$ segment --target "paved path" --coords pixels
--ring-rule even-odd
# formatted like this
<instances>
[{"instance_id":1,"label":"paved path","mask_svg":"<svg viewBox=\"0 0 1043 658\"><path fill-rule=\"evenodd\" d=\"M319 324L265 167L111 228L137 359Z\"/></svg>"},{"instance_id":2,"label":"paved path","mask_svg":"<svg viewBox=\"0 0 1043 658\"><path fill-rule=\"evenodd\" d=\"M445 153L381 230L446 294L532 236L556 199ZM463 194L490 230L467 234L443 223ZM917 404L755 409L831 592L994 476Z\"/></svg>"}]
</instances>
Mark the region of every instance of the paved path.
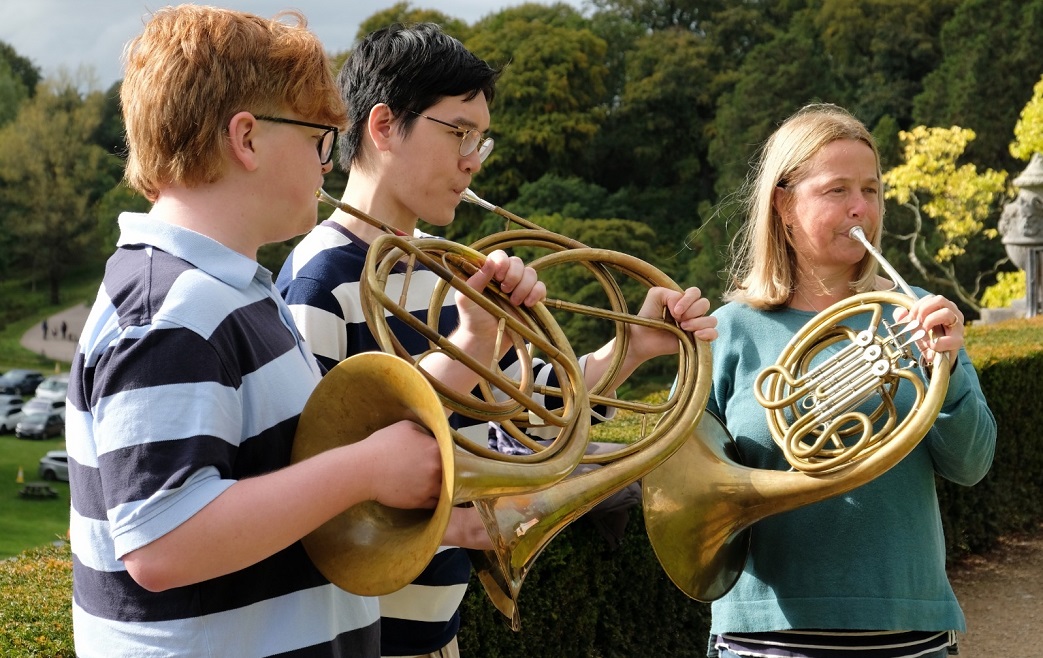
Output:
<instances>
[{"instance_id":1,"label":"paved path","mask_svg":"<svg viewBox=\"0 0 1043 658\"><path fill-rule=\"evenodd\" d=\"M34 326L23 335L20 341L22 346L31 351L60 362L71 363L76 352L78 338L84 326L90 310L86 304L82 304L55 314L47 319L49 335L44 339L41 325ZM66 324L66 340L61 339L60 328L63 320ZM53 330L58 330L57 335L53 334Z\"/></svg>"}]
</instances>

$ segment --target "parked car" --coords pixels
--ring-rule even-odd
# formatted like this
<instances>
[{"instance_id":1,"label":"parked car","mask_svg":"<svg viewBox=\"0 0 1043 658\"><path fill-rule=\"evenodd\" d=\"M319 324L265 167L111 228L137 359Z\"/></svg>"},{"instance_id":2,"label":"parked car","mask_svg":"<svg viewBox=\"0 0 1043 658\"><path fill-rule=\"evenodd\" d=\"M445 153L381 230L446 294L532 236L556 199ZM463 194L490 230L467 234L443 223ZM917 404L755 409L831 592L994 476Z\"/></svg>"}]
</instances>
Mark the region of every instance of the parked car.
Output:
<instances>
[{"instance_id":1,"label":"parked car","mask_svg":"<svg viewBox=\"0 0 1043 658\"><path fill-rule=\"evenodd\" d=\"M43 375L37 371L22 369L13 369L0 376L0 393L21 395L22 396L32 395L36 388L44 379Z\"/></svg>"},{"instance_id":2,"label":"parked car","mask_svg":"<svg viewBox=\"0 0 1043 658\"><path fill-rule=\"evenodd\" d=\"M27 415L34 413L54 413L60 415L64 420L65 414L65 399L56 400L34 397L23 405L22 410Z\"/></svg>"},{"instance_id":3,"label":"parked car","mask_svg":"<svg viewBox=\"0 0 1043 658\"><path fill-rule=\"evenodd\" d=\"M39 474L42 479L48 481L59 480L68 481L68 456L66 450L53 450L48 452L40 459L39 466Z\"/></svg>"},{"instance_id":4,"label":"parked car","mask_svg":"<svg viewBox=\"0 0 1043 658\"><path fill-rule=\"evenodd\" d=\"M65 400L69 383L69 374L62 374L48 377L41 382L35 390L35 397L51 400Z\"/></svg>"},{"instance_id":5,"label":"parked car","mask_svg":"<svg viewBox=\"0 0 1043 658\"><path fill-rule=\"evenodd\" d=\"M64 432L65 421L58 413L44 413L35 412L26 414L23 419L16 424L15 436L20 439L33 439L44 440L53 436L61 436Z\"/></svg>"},{"instance_id":6,"label":"parked car","mask_svg":"<svg viewBox=\"0 0 1043 658\"><path fill-rule=\"evenodd\" d=\"M6 409L12 407L22 407L24 403L23 397L21 395L13 394L0 394L0 410Z\"/></svg>"},{"instance_id":7,"label":"parked car","mask_svg":"<svg viewBox=\"0 0 1043 658\"><path fill-rule=\"evenodd\" d=\"M24 418L24 414L21 407L12 406L10 407L0 407L0 433L6 434L14 431L18 422Z\"/></svg>"}]
</instances>

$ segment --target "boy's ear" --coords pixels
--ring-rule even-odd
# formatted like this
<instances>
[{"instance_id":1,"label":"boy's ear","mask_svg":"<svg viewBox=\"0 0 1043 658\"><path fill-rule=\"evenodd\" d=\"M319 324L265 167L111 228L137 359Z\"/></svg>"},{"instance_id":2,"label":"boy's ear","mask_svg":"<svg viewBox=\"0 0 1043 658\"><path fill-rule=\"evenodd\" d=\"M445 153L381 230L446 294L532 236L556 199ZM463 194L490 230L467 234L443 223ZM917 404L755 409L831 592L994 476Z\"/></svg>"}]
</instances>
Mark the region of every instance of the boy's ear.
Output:
<instances>
[{"instance_id":1,"label":"boy's ear","mask_svg":"<svg viewBox=\"0 0 1043 658\"><path fill-rule=\"evenodd\" d=\"M258 167L256 144L258 121L251 113L243 111L235 114L230 120L228 125L229 143L229 151L233 162L237 162L248 171L253 171Z\"/></svg>"},{"instance_id":2,"label":"boy's ear","mask_svg":"<svg viewBox=\"0 0 1043 658\"><path fill-rule=\"evenodd\" d=\"M390 107L384 103L380 103L371 107L367 122L367 131L377 150L384 151L389 148L394 132L394 115Z\"/></svg>"}]
</instances>

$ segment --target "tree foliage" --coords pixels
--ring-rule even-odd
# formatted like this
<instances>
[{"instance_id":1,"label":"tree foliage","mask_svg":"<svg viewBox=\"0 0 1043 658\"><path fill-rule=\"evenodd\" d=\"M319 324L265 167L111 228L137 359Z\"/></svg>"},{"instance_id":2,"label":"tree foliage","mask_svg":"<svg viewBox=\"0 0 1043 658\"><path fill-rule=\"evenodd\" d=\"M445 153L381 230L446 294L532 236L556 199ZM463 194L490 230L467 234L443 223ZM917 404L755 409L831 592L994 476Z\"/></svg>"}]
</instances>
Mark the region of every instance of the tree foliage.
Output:
<instances>
[{"instance_id":1,"label":"tree foliage","mask_svg":"<svg viewBox=\"0 0 1043 658\"><path fill-rule=\"evenodd\" d=\"M22 103L29 95L28 91L23 83L14 73L6 60L0 59L0 127L12 120L17 114L18 110Z\"/></svg>"},{"instance_id":2,"label":"tree foliage","mask_svg":"<svg viewBox=\"0 0 1043 658\"><path fill-rule=\"evenodd\" d=\"M5 62L8 69L20 83L30 97L34 95L38 84L42 79L40 71L28 58L20 55L7 43L0 41L0 61Z\"/></svg>"},{"instance_id":3,"label":"tree foliage","mask_svg":"<svg viewBox=\"0 0 1043 658\"><path fill-rule=\"evenodd\" d=\"M1021 160L1029 160L1034 153L1043 153L1043 77L1033 86L1033 96L1022 110L1014 129L1015 140L1010 145L1010 151L1013 156Z\"/></svg>"},{"instance_id":4,"label":"tree foliage","mask_svg":"<svg viewBox=\"0 0 1043 658\"><path fill-rule=\"evenodd\" d=\"M442 12L435 10L412 8L409 2L398 2L390 7L376 12L360 23L358 31L355 36L356 41L361 39L371 32L394 23L409 24L425 22L431 22L440 25L445 32L461 40L465 39L470 32L469 26L463 21L451 17Z\"/></svg>"},{"instance_id":5,"label":"tree foliage","mask_svg":"<svg viewBox=\"0 0 1043 658\"><path fill-rule=\"evenodd\" d=\"M356 38L393 22L434 21L484 59L504 69L491 110L496 148L473 181L474 189L490 201L590 236L598 247L607 239L634 250L639 241L648 259L683 285L697 285L715 296L724 284L725 247L742 218L735 211L735 194L748 174L755 151L784 118L808 102L833 102L849 109L874 132L885 168L902 173L909 197L887 217L894 237L922 232L915 249L891 236L884 246L902 261L919 259L926 275L957 281L971 301L961 303L969 312L979 283L990 284L1002 246L989 236L995 225L996 202L966 194L963 183L1018 166L1014 159L1041 150L1043 47L1043 0L773 0L590 0L582 13L569 4L529 2L493 12L472 23L404 1L371 14L330 59L339 67ZM16 267L42 276L42 259L32 266L29 234L64 235L43 213L68 195L65 184L81 190L80 206L64 205L64 216L88 216L92 227L67 234L111 248L119 206L140 207L143 200L116 185L124 146L116 84L103 93L70 92L60 112L98 105L101 117L89 131L73 130L60 118L43 130L28 118L41 75L30 62L0 42L0 124L19 125L2 133L4 162L32 163L38 154L64 150L70 157L48 163L59 175L32 164L0 174L0 275ZM949 143L950 153L936 152L914 177L906 138L918 126L957 126L974 131L974 141ZM464 244L503 227L499 217L463 204L454 223L439 232ZM99 155L78 152L79 144L97 145L106 155L91 177L85 172ZM289 245L277 245L265 251L265 265L277 267ZM326 189L338 189L344 173L337 171L327 179ZM53 85L39 87L48 97L57 94ZM47 186L28 181L47 178Z\"/></svg>"},{"instance_id":6,"label":"tree foliage","mask_svg":"<svg viewBox=\"0 0 1043 658\"><path fill-rule=\"evenodd\" d=\"M489 172L481 174L482 186L496 199L513 199L522 184L540 178L544 173L567 174L588 149L604 118L603 101L608 70L605 65L606 43L590 30L582 27L582 17L568 5L560 4L546 7L531 4L505 10L480 22L466 45L482 58L507 69L497 86L493 134L498 145L485 165Z\"/></svg>"},{"instance_id":7,"label":"tree foliage","mask_svg":"<svg viewBox=\"0 0 1043 658\"><path fill-rule=\"evenodd\" d=\"M1043 0L963 0L941 30L942 61L923 80L924 91L914 99L914 123L927 126L958 125L974 130L979 137L968 149L966 157L985 166L1010 171L1017 163L1011 159L1008 147L1011 133L1019 112L1031 97L1032 87L1043 71Z\"/></svg>"},{"instance_id":8,"label":"tree foliage","mask_svg":"<svg viewBox=\"0 0 1043 658\"><path fill-rule=\"evenodd\" d=\"M987 169L980 174L974 164L958 165L958 160L975 136L974 131L954 126L950 128L931 128L919 126L910 131L899 132L899 137L905 148L904 162L885 173L886 197L894 200L913 213L917 229L898 238L908 242L909 259L927 279L948 284L966 304L977 310L977 285L970 292L962 286L956 272L956 259L966 253L967 245L980 238L992 240L999 234L995 228L986 226L986 220L994 214L997 198L1005 191L1006 173ZM923 226L923 216L933 221L933 231Z\"/></svg>"},{"instance_id":9,"label":"tree foliage","mask_svg":"<svg viewBox=\"0 0 1043 658\"><path fill-rule=\"evenodd\" d=\"M97 91L82 99L71 80L54 80L41 83L35 96L23 105L15 120L0 129L0 194L3 200L3 230L14 238L14 256L27 265L30 273L48 285L51 303L60 302L59 285L63 275L93 252L88 246L93 238L96 221L93 211L94 203L117 183L120 175L120 162L92 141L101 120L103 99Z\"/></svg>"}]
</instances>

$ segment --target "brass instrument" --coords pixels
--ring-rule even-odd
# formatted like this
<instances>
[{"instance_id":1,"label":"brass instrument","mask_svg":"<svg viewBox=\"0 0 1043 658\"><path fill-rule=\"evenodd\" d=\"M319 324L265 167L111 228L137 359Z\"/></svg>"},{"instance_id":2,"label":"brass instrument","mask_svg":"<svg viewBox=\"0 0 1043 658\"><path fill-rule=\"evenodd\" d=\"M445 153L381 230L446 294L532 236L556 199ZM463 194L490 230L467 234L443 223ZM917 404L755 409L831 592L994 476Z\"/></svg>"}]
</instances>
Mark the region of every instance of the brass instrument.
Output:
<instances>
[{"instance_id":1,"label":"brass instrument","mask_svg":"<svg viewBox=\"0 0 1043 658\"><path fill-rule=\"evenodd\" d=\"M337 201L320 189L318 197L386 231L370 247L363 289L374 293L363 298L364 308L384 301L392 314L407 319L439 348L459 359L508 392L518 404L486 406L487 418L494 419L523 406L562 430L548 451L537 458L514 464L494 463L451 447L465 441L445 425L447 447L442 447L443 493L434 514L421 510L402 511L374 503L352 507L304 538L304 546L316 566L331 582L352 593L370 596L391 593L412 582L435 554L448 524L451 507L485 496L519 492L546 487L569 475L582 458L590 422L586 387L576 359L556 323L542 305L517 311L521 319L500 310L495 291L477 292L467 286L460 269L480 266L482 255L445 240L435 240L435 247L401 234L359 210ZM410 265L419 261L501 320L511 330L552 350L551 359L568 386L563 386L563 408L556 414L547 413L530 400L531 385L515 386L494 368L475 362L432 329L417 321L402 307L407 289L398 304L382 293L389 271L402 256L402 249L409 252ZM362 407L382 407L382 397L341 397L338 391L328 392L327 379L348 386L341 372L354 356L327 373L303 410L293 447L293 463L329 448L361 440L374 430L410 416L404 412L405 404L390 404L391 413L379 415L383 424L369 423L362 434L342 416ZM400 362L423 381L426 390L436 381L425 377L402 347L389 346L387 357L397 351ZM384 316L367 322L376 337L386 345L392 336ZM429 413L422 423L438 437L445 420L441 402L436 394L441 422L436 424ZM380 374L408 387L416 386L416 379L395 374L386 364ZM415 400L407 391L388 384L381 394L392 400L399 398ZM375 389L383 389L356 366L348 372ZM418 245L441 251L441 261L422 250ZM375 271L379 260L386 266ZM340 556L351 555L351 562Z\"/></svg>"},{"instance_id":2,"label":"brass instrument","mask_svg":"<svg viewBox=\"0 0 1043 658\"><path fill-rule=\"evenodd\" d=\"M368 324L383 350L412 363L423 358L410 356L387 326L389 314L424 335L432 346L468 366L488 383L481 385L482 398L455 393L430 380L444 406L472 418L495 421L535 452L529 455L504 455L450 431L453 450L443 450L444 493L434 515L414 511L408 514L371 505L363 519L344 514L329 523L340 528L305 544L313 560L331 581L354 593L377 594L393 591L412 581L434 554L449 518L442 507L474 502L495 545L495 551L472 552L472 560L491 600L517 630L521 623L516 600L523 580L536 556L561 529L601 501L656 467L684 442L702 412L709 393L710 348L668 321L643 319L628 311L610 271L622 272L644 284L680 288L652 266L626 254L590 248L529 223L527 229L501 232L468 248L442 239L416 239L399 234L375 219L319 191L319 199L385 230L370 246L361 294ZM481 252L509 246L519 239L546 244L555 252L533 268L540 269L561 263L578 263L588 268L605 288L612 310L581 307L550 299L530 309L515 309L491 286L482 294L466 286L466 279L485 259ZM640 323L668 330L678 337L678 388L665 403L654 405L617 400L606 389L617 374L627 345L626 325ZM467 296L501 321L500 339L513 343L522 371L517 382L500 371L497 364L480 364L458 350L437 332L437 317L449 288ZM574 352L546 307L589 314L616 323L616 349L608 373L588 392ZM595 460L583 455L588 439L592 403L662 417L653 430L634 443ZM439 275L442 287L432 296L426 325L405 310L406 289L395 300L385 289L391 270L406 262L405 289L417 262ZM534 384L531 369L534 347L553 365L561 387ZM548 447L528 439L518 427L534 425L562 429ZM334 556L349 543L368 543L364 564L359 557L335 562ZM534 393L562 398L563 408L549 412L531 400ZM562 481L581 461L605 466ZM324 403L310 401L301 421L311 414L322 415ZM312 444L314 430L299 430L295 444ZM492 386L511 399L497 402Z\"/></svg>"},{"instance_id":3,"label":"brass instrument","mask_svg":"<svg viewBox=\"0 0 1043 658\"><path fill-rule=\"evenodd\" d=\"M296 463L330 449L361 441L377 430L404 419L412 420L427 428L437 439L445 470L440 498L435 510L407 510L387 507L372 501L353 506L303 538L302 542L311 560L328 580L360 595L385 590L387 575L370 566L381 563L405 586L421 573L428 562L416 558L439 544L451 513L451 496L444 483L452 481L453 449L447 419L436 393L421 373L408 362L386 353L372 352L354 355L338 364L322 378L310 396L301 415L291 452L291 462ZM401 550L388 552L384 542L393 542Z\"/></svg>"},{"instance_id":4,"label":"brass instrument","mask_svg":"<svg viewBox=\"0 0 1043 658\"><path fill-rule=\"evenodd\" d=\"M479 499L475 502L495 543L495 550L486 552L486 564L475 563L475 570L497 608L508 618L514 631L521 628L517 597L525 577L538 555L561 530L605 499L654 470L687 441L704 410L709 393L711 359L708 344L694 339L671 322L646 320L628 312L619 287L609 271L621 273L648 286L660 286L680 291L680 287L656 268L630 255L586 246L570 238L557 234L485 201L468 189L462 198L525 228L501 231L476 242L474 248L486 251L532 245L552 252L528 264L539 272L562 264L577 263L589 269L608 295L610 310L551 299L544 301L548 307L610 320L615 324L616 346L611 367L590 390L590 403L629 410L644 416L660 416L653 430L623 448L606 454L585 456L583 462L602 466L567 479L541 492ZM616 375L626 349L628 324L645 324L675 333L679 342L677 387L662 405L614 399L607 387ZM521 436L518 440L538 450Z\"/></svg>"},{"instance_id":5,"label":"brass instrument","mask_svg":"<svg viewBox=\"0 0 1043 658\"><path fill-rule=\"evenodd\" d=\"M749 548L751 526L758 520L845 493L880 476L910 453L931 428L941 408L950 373L949 355L939 352L921 378L910 346L925 335L914 320L891 323L882 317L886 304L910 309L917 298L910 287L874 247L857 226L849 234L863 243L905 293L886 291L858 293L822 311L791 339L774 365L759 373L754 394L766 411L770 431L794 470L786 472L743 467L731 436L717 417L705 413L693 438L643 481L643 501L646 527L653 549L671 580L690 597L706 602L720 598L735 584L744 567ZM911 412L899 420L892 398L899 384L912 386L917 398ZM867 414L859 406L877 396L879 403ZM865 330L852 329L857 320L865 320Z\"/></svg>"}]
</instances>

